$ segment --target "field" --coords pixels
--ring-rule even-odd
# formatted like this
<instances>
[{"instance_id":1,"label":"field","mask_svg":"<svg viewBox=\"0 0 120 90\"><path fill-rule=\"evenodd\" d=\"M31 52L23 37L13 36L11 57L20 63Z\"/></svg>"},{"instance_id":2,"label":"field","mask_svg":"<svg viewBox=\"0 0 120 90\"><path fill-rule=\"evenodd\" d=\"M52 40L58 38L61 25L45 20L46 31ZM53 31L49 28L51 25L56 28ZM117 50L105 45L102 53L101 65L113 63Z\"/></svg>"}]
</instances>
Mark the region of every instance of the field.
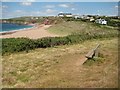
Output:
<instances>
[{"instance_id":1,"label":"field","mask_svg":"<svg viewBox=\"0 0 120 90\"><path fill-rule=\"evenodd\" d=\"M64 87L69 88L76 88L99 87L103 88L108 87L118 87L118 51L117 47L118 45L117 40L118 42L117 38L113 38L109 39L105 39L89 40L84 42L80 44L67 45L51 47L52 48L41 48L29 51L29 53L23 52L14 53L9 55L4 55L2 59L3 67L3 87L15 87L20 88L25 87L38 88L54 88L58 87L60 88ZM94 47L95 47L97 43L101 43L100 50L100 57L94 61L88 61L83 64L83 63L86 59L85 56L88 52L90 50Z\"/></svg>"},{"instance_id":2,"label":"field","mask_svg":"<svg viewBox=\"0 0 120 90\"><path fill-rule=\"evenodd\" d=\"M94 33L93 32L97 34L97 33L102 32L107 32L112 31L110 32L115 32L116 28L114 27L109 26L105 25L101 25L89 22L77 21L69 21L65 22L54 25L47 29L50 33L53 33L64 36L72 34L74 34L78 33L76 34L81 33L92 33L90 32Z\"/></svg>"}]
</instances>

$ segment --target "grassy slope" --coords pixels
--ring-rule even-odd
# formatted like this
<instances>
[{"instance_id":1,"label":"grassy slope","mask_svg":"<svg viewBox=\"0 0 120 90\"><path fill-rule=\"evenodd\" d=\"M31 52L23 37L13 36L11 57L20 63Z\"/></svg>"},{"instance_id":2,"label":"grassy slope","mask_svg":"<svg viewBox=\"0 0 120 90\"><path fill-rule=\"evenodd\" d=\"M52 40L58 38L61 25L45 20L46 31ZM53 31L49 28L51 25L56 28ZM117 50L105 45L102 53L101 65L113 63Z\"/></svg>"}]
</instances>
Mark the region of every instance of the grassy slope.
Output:
<instances>
[{"instance_id":1,"label":"grassy slope","mask_svg":"<svg viewBox=\"0 0 120 90\"><path fill-rule=\"evenodd\" d=\"M59 46L53 48L39 49L33 50L28 53L22 52L16 54L12 54L7 56L3 56L3 83L4 87L50 87L48 88L55 87L83 87L81 88L88 87L117 87L118 73L117 75L118 71L117 62L118 64L117 57L117 38L112 39L85 41L84 43L80 44L69 45ZM102 43L101 44L100 50L103 55L103 58L99 61L101 62L96 62L91 66L86 65L88 64L82 65L81 66L81 61L82 63L85 59L84 55L98 43Z\"/></svg>"},{"instance_id":2,"label":"grassy slope","mask_svg":"<svg viewBox=\"0 0 120 90\"><path fill-rule=\"evenodd\" d=\"M60 35L68 35L73 33L77 33L90 32L97 32L95 33L100 32L102 32L100 31L105 32L110 31L115 29L110 27L109 27L105 25L97 25L89 22L77 21L68 21L70 22L65 22L54 25L46 30L50 31L48 32L54 33Z\"/></svg>"}]
</instances>

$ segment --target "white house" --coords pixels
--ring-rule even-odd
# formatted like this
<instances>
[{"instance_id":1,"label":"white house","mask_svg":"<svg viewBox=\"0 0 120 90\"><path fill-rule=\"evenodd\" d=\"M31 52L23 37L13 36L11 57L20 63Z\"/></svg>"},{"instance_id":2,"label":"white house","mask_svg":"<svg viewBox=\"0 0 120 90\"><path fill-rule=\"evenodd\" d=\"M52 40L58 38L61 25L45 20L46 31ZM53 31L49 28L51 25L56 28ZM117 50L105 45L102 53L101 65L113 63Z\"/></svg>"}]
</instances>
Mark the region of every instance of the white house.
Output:
<instances>
[{"instance_id":1,"label":"white house","mask_svg":"<svg viewBox=\"0 0 120 90\"><path fill-rule=\"evenodd\" d=\"M35 19L39 19L37 16Z\"/></svg>"},{"instance_id":2,"label":"white house","mask_svg":"<svg viewBox=\"0 0 120 90\"><path fill-rule=\"evenodd\" d=\"M72 13L59 13L58 16L61 17L73 17Z\"/></svg>"},{"instance_id":3,"label":"white house","mask_svg":"<svg viewBox=\"0 0 120 90\"><path fill-rule=\"evenodd\" d=\"M91 22L95 20L93 17L90 17L90 20Z\"/></svg>"},{"instance_id":4,"label":"white house","mask_svg":"<svg viewBox=\"0 0 120 90\"><path fill-rule=\"evenodd\" d=\"M76 19L82 18L78 15L74 15L73 17Z\"/></svg>"},{"instance_id":5,"label":"white house","mask_svg":"<svg viewBox=\"0 0 120 90\"><path fill-rule=\"evenodd\" d=\"M64 14L60 13L57 15L60 17L64 17Z\"/></svg>"},{"instance_id":6,"label":"white house","mask_svg":"<svg viewBox=\"0 0 120 90\"><path fill-rule=\"evenodd\" d=\"M81 17L79 18L84 19L89 20L90 18L90 17L86 15L79 16Z\"/></svg>"},{"instance_id":7,"label":"white house","mask_svg":"<svg viewBox=\"0 0 120 90\"><path fill-rule=\"evenodd\" d=\"M107 23L108 22L104 19L99 19L95 20L95 22L101 24L106 25Z\"/></svg>"}]
</instances>

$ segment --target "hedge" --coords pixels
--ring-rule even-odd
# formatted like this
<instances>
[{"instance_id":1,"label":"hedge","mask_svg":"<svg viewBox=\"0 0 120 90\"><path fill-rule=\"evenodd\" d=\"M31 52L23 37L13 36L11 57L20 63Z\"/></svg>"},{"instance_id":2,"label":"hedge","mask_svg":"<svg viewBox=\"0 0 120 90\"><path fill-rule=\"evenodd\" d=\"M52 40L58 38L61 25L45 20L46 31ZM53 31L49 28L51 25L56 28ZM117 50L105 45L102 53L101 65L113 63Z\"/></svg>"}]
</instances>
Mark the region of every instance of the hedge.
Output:
<instances>
[{"instance_id":1,"label":"hedge","mask_svg":"<svg viewBox=\"0 0 120 90\"><path fill-rule=\"evenodd\" d=\"M72 44L76 43L80 43L86 40L94 39L105 38L116 37L118 36L118 32L114 31L112 32L100 32L96 33L96 32L76 34L63 37L48 37L40 39L35 39L37 40L26 38L10 38L2 39L2 53L3 55L7 53L11 53L23 51L29 52L27 51L37 48L43 48L52 47L60 45Z\"/></svg>"}]
</instances>

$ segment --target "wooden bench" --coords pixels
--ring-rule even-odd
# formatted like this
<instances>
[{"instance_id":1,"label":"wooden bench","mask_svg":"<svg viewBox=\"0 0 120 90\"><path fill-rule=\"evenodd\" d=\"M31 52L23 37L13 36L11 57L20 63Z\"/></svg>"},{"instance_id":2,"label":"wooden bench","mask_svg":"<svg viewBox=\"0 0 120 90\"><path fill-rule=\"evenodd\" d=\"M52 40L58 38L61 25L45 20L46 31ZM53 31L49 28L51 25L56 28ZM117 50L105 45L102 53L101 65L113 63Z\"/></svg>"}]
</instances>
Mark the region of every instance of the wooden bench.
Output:
<instances>
[{"instance_id":1,"label":"wooden bench","mask_svg":"<svg viewBox=\"0 0 120 90\"><path fill-rule=\"evenodd\" d=\"M100 45L99 43L95 48L88 52L85 57L89 59L91 59L95 56L96 57L98 57L98 49Z\"/></svg>"}]
</instances>

